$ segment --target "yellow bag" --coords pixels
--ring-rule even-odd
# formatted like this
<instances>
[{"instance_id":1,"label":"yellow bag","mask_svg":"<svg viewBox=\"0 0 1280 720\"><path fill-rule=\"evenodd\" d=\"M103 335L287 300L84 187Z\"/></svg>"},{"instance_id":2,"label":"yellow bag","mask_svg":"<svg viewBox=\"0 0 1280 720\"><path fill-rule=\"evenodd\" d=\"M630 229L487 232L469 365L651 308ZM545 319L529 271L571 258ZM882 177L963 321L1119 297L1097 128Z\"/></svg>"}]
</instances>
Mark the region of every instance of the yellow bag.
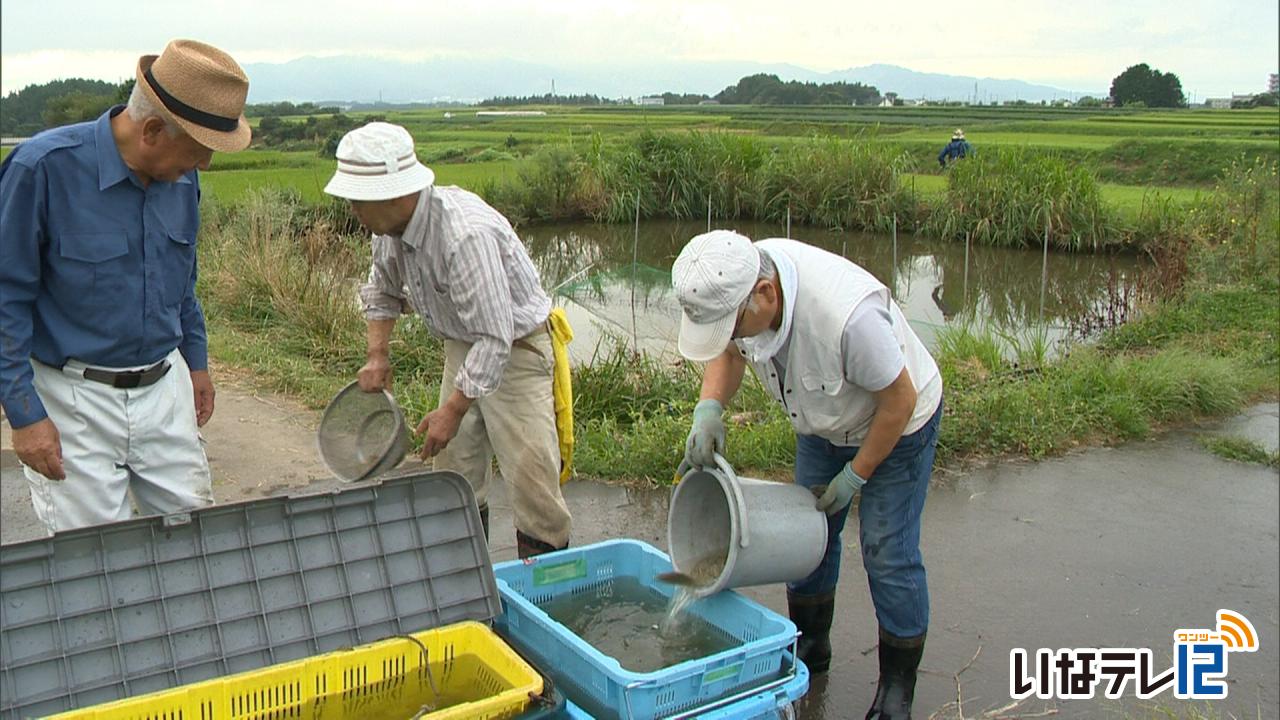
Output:
<instances>
[{"instance_id":1,"label":"yellow bag","mask_svg":"<svg viewBox=\"0 0 1280 720\"><path fill-rule=\"evenodd\" d=\"M571 379L571 368L567 346L573 340L573 332L563 308L557 307L552 309L548 319L554 355L553 390L556 426L561 457L560 483L564 484L571 477L574 444L573 415L573 403Z\"/></svg>"}]
</instances>

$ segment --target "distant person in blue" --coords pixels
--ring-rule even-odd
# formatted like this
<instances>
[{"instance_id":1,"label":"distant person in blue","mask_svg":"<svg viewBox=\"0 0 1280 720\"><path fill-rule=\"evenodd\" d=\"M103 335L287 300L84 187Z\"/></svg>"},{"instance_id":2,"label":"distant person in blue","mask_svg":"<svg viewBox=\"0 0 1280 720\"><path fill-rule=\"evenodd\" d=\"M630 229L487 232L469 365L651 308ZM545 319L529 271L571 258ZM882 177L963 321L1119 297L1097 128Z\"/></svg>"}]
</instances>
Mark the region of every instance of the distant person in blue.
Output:
<instances>
[{"instance_id":1,"label":"distant person in blue","mask_svg":"<svg viewBox=\"0 0 1280 720\"><path fill-rule=\"evenodd\" d=\"M966 157L974 153L971 145L966 141L962 129L958 128L954 132L950 141L942 150L938 156L938 161L941 167L946 167L949 162Z\"/></svg>"},{"instance_id":2,"label":"distant person in blue","mask_svg":"<svg viewBox=\"0 0 1280 720\"><path fill-rule=\"evenodd\" d=\"M195 294L200 169L208 169L214 151L239 151L249 144L251 131L243 115L249 81L238 64L222 50L195 41L174 40L160 54L141 57L136 69L136 82L127 106L114 106L96 120L47 130L20 144L0 166L0 403L13 430L13 447L24 468L36 513L49 533L130 518L130 491L143 514L173 513L212 503L210 469L197 431L213 414L215 391L208 373L205 320Z\"/></svg>"}]
</instances>

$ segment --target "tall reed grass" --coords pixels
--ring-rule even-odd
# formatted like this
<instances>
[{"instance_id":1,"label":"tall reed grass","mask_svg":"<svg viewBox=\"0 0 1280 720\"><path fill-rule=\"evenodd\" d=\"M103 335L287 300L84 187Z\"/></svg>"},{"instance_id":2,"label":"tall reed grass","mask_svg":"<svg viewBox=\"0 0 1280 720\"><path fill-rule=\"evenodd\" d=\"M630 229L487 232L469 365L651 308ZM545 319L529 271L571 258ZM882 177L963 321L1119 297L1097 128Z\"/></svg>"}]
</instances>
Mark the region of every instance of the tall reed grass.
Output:
<instances>
[{"instance_id":1,"label":"tall reed grass","mask_svg":"<svg viewBox=\"0 0 1280 720\"><path fill-rule=\"evenodd\" d=\"M350 381L364 361L366 328L358 298L359 283L368 273L370 250L368 235L354 230L344 204L307 205L295 192L261 189L247 194L237 205L206 208L199 246L200 271L197 290L211 327L221 330L231 362L240 358L264 370L273 382L293 390L305 390L311 402L323 401L334 388L335 381L320 384L298 383L298 376L307 373ZM399 323L391 346L400 377L438 374L442 365L442 347L415 318L406 318Z\"/></svg>"},{"instance_id":2,"label":"tall reed grass","mask_svg":"<svg viewBox=\"0 0 1280 720\"><path fill-rule=\"evenodd\" d=\"M934 207L924 225L924 233L947 238L962 238L968 235L974 242L1007 247L1040 247L1048 230L1050 246L1073 251L1093 251L1118 244L1122 238L1115 223L1114 214L1103 204L1098 183L1087 169L1067 162L1056 155L1035 153L1022 149L993 148L954 164L948 170L948 190L944 198Z\"/></svg>"},{"instance_id":3,"label":"tall reed grass","mask_svg":"<svg viewBox=\"0 0 1280 720\"><path fill-rule=\"evenodd\" d=\"M903 153L885 145L838 139L806 139L787 145L784 151L749 136L720 132L661 133L646 131L610 145L597 137L580 154L563 147L538 153L513 178L491 181L482 188L482 195L497 208L517 221L539 219L587 219L613 223L632 222L639 206L640 217L700 218L710 214L717 219L751 219L781 222L790 214L794 222L846 230L889 230L894 213L911 213L910 193L896 180L908 163Z\"/></svg>"}]
</instances>

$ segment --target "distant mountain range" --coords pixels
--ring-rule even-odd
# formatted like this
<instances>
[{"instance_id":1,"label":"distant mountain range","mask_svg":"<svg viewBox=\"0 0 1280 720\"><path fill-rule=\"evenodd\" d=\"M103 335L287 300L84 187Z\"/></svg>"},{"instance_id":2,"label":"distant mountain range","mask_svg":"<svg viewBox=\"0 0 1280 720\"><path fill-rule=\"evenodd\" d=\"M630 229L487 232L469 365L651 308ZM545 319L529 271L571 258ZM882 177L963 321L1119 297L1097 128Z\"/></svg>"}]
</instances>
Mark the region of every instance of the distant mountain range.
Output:
<instances>
[{"instance_id":1,"label":"distant mountain range","mask_svg":"<svg viewBox=\"0 0 1280 720\"><path fill-rule=\"evenodd\" d=\"M740 62L700 62L558 67L510 60L438 59L410 62L360 56L304 57L280 64L262 63L244 65L251 80L249 101L254 103L284 101L351 102L475 102L489 97L542 95L554 91L558 94L592 94L609 98L638 97L666 92L714 95L746 76L759 73L776 74L780 79L822 83L842 81L874 85L881 93L894 92L903 98L989 102L1020 99L1035 102L1086 95L1105 96L1106 92L1072 91L1010 79L979 78L916 72L899 66L876 64L821 74L795 65Z\"/></svg>"}]
</instances>

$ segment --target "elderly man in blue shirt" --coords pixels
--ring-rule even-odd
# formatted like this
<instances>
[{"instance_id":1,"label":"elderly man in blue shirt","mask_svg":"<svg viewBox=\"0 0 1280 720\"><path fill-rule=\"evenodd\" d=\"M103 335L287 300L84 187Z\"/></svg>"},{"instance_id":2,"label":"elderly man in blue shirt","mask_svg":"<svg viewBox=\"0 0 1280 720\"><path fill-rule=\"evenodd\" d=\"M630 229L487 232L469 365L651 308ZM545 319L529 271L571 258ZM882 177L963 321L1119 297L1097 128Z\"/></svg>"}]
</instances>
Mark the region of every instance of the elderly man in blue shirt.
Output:
<instances>
[{"instance_id":1,"label":"elderly man in blue shirt","mask_svg":"<svg viewBox=\"0 0 1280 720\"><path fill-rule=\"evenodd\" d=\"M248 145L251 133L243 112L249 81L237 63L221 50L195 41L175 39L160 54L141 57L129 105L113 107L95 121L51 129L19 145L0 166L0 404L13 428L13 445L28 480L36 514L50 532L130 518L129 489L143 514L176 512L212 503L210 473L198 432L214 411L214 389L208 374L205 322L195 293L199 190L197 170L207 169L214 151L239 151Z\"/></svg>"}]
</instances>

